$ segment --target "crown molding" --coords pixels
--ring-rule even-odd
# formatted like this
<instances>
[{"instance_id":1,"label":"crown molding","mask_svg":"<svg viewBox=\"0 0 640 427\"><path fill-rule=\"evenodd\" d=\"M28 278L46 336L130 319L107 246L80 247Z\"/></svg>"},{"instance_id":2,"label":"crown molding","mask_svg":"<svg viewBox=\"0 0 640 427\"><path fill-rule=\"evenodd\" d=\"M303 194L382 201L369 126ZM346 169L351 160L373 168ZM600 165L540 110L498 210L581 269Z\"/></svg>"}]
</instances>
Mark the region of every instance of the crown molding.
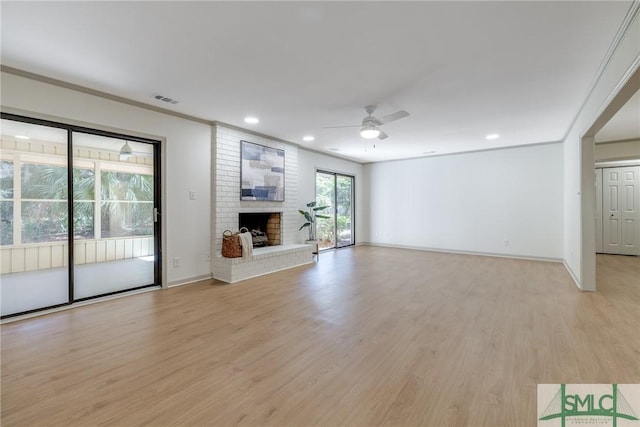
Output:
<instances>
[{"instance_id":1,"label":"crown molding","mask_svg":"<svg viewBox=\"0 0 640 427\"><path fill-rule=\"evenodd\" d=\"M627 12L615 36L597 70L587 93L582 103L566 131L562 139L564 142L577 122L579 117L586 107L588 101L612 59L615 52L627 34L631 26L640 12L640 0L634 0ZM628 70L623 81L625 83L638 65L639 56ZM594 126L592 125L584 136L593 136L593 132ZM609 104L613 96L610 96L605 105ZM612 94L616 94L620 87L617 87Z\"/></svg>"},{"instance_id":2,"label":"crown molding","mask_svg":"<svg viewBox=\"0 0 640 427\"><path fill-rule=\"evenodd\" d=\"M6 73L36 81L68 89L87 94L118 102L137 107L195 122L210 125L212 122L208 120L194 116L177 112L167 109L115 95L68 82L4 65L0 65L0 71Z\"/></svg>"}]
</instances>

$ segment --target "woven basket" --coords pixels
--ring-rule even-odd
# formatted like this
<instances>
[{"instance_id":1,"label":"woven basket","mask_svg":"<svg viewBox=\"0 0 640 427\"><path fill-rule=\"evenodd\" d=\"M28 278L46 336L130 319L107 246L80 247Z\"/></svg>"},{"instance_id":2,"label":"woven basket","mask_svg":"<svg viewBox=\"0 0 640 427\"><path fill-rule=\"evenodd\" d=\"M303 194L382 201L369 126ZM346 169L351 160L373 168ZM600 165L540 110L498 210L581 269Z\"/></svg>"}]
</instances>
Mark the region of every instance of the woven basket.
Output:
<instances>
[{"instance_id":1,"label":"woven basket","mask_svg":"<svg viewBox=\"0 0 640 427\"><path fill-rule=\"evenodd\" d=\"M244 226L239 232L233 233L229 230L224 230L222 238L222 246L221 253L223 257L232 258L242 257L242 247L240 241L240 233L248 231Z\"/></svg>"}]
</instances>

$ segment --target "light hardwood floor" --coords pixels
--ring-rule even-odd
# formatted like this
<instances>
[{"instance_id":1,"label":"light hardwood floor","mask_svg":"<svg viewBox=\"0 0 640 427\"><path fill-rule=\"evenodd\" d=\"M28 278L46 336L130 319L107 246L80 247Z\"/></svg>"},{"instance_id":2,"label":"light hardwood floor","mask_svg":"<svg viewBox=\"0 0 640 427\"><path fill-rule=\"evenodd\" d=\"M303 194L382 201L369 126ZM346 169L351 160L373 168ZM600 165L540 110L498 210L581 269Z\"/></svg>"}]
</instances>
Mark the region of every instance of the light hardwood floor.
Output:
<instances>
[{"instance_id":1,"label":"light hardwood floor","mask_svg":"<svg viewBox=\"0 0 640 427\"><path fill-rule=\"evenodd\" d=\"M541 383L640 383L640 258L598 256L598 293L579 292L562 264L372 247L358 247L322 254L318 263L230 285L210 281L118 299L2 326L2 426L129 426L154 425L201 426L214 425L335 426L408 425L439 426L536 426L536 384ZM623 266L627 274L615 272Z\"/></svg>"}]
</instances>

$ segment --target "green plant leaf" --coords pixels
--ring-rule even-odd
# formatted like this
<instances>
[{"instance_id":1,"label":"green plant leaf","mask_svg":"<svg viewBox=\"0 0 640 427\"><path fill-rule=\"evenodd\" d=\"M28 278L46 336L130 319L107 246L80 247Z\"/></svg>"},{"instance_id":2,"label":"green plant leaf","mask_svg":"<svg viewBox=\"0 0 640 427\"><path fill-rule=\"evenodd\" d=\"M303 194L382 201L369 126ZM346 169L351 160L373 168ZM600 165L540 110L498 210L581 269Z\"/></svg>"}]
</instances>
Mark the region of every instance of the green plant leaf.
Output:
<instances>
[{"instance_id":1,"label":"green plant leaf","mask_svg":"<svg viewBox=\"0 0 640 427\"><path fill-rule=\"evenodd\" d=\"M317 204L315 203L317 202L313 201L306 204L308 205L305 206L309 207L313 207Z\"/></svg>"},{"instance_id":2,"label":"green plant leaf","mask_svg":"<svg viewBox=\"0 0 640 427\"><path fill-rule=\"evenodd\" d=\"M317 207L313 208L313 211L318 211L323 210L330 207L331 206L319 206L321 207Z\"/></svg>"},{"instance_id":3,"label":"green plant leaf","mask_svg":"<svg viewBox=\"0 0 640 427\"><path fill-rule=\"evenodd\" d=\"M299 231L306 227L310 227L311 225L312 224L308 222L304 224L299 228Z\"/></svg>"},{"instance_id":4,"label":"green plant leaf","mask_svg":"<svg viewBox=\"0 0 640 427\"><path fill-rule=\"evenodd\" d=\"M298 212L305 217L306 221L313 222L313 219L309 212L303 211L304 210L299 210Z\"/></svg>"},{"instance_id":5,"label":"green plant leaf","mask_svg":"<svg viewBox=\"0 0 640 427\"><path fill-rule=\"evenodd\" d=\"M323 215L316 215L316 218L328 219L332 217L329 216Z\"/></svg>"}]
</instances>

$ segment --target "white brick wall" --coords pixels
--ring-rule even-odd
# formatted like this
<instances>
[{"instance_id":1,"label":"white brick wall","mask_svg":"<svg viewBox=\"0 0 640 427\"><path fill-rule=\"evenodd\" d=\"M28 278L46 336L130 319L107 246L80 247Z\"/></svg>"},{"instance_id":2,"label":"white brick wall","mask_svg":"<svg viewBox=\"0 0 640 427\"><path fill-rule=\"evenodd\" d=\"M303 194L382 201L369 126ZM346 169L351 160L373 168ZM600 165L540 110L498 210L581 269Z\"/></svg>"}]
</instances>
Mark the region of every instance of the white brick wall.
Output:
<instances>
[{"instance_id":1,"label":"white brick wall","mask_svg":"<svg viewBox=\"0 0 640 427\"><path fill-rule=\"evenodd\" d=\"M282 224L282 245L301 243L303 237L298 231L299 226L302 222L297 209L297 180L298 150L296 146L218 125L216 125L213 132L214 146L212 150L215 184L212 209L215 240L213 244L212 253L217 254L221 249L221 237L224 230L238 231L238 212L282 212L281 218ZM240 144L241 140L285 150L285 202L256 201L240 201Z\"/></svg>"},{"instance_id":2,"label":"white brick wall","mask_svg":"<svg viewBox=\"0 0 640 427\"><path fill-rule=\"evenodd\" d=\"M214 277L229 282L237 281L240 276L250 277L286 268L311 261L306 248L302 256L300 248L295 255L289 254L278 260L281 255L269 259L256 257L252 260L238 259L228 260L218 256L221 249L222 234L225 230L238 231L238 213L253 212L281 212L281 237L283 245L301 244L305 236L297 230L302 223L297 207L298 151L297 146L225 127L221 125L215 125L213 132L212 160L214 183L212 187L212 229L215 237L212 242L212 272ZM241 139L247 141L285 151L285 202L253 201L240 201L240 143ZM228 265L234 260L236 264L244 262L246 266L233 268L234 271L249 271L242 273L232 273Z\"/></svg>"}]
</instances>

